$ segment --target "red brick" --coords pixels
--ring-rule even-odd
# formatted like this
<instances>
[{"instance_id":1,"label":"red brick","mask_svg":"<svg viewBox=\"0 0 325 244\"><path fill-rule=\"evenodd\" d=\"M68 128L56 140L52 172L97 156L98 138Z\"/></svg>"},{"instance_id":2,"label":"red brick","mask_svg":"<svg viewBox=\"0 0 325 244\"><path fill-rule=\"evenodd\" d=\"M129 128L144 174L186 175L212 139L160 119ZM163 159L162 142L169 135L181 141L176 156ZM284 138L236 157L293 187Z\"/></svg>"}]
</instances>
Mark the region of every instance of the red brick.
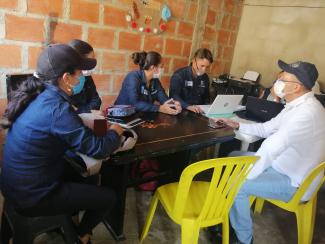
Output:
<instances>
[{"instance_id":1,"label":"red brick","mask_svg":"<svg viewBox=\"0 0 325 244\"><path fill-rule=\"evenodd\" d=\"M165 32L171 34L175 34L176 26L176 22L175 20L171 20L167 22L167 28Z\"/></svg>"},{"instance_id":2,"label":"red brick","mask_svg":"<svg viewBox=\"0 0 325 244\"><path fill-rule=\"evenodd\" d=\"M126 12L128 11L117 8L116 8L109 6L105 6L104 13L104 21L105 25L108 25L118 27L122 27L126 28L128 25L127 21L125 19L125 15L128 13Z\"/></svg>"},{"instance_id":3,"label":"red brick","mask_svg":"<svg viewBox=\"0 0 325 244\"><path fill-rule=\"evenodd\" d=\"M218 42L219 42L223 44L227 44L229 39L230 33L229 31L221 30L219 31Z\"/></svg>"},{"instance_id":4,"label":"red brick","mask_svg":"<svg viewBox=\"0 0 325 244\"><path fill-rule=\"evenodd\" d=\"M237 35L237 33L236 32L232 32L230 36L229 45L234 46L235 46Z\"/></svg>"},{"instance_id":5,"label":"red brick","mask_svg":"<svg viewBox=\"0 0 325 244\"><path fill-rule=\"evenodd\" d=\"M89 28L88 33L88 40L91 45L96 48L113 48L114 46L114 31L105 29L95 28Z\"/></svg>"},{"instance_id":6,"label":"red brick","mask_svg":"<svg viewBox=\"0 0 325 244\"><path fill-rule=\"evenodd\" d=\"M223 48L224 50L223 46L219 45L218 48L218 52L216 56L217 56L217 59L221 59L223 56Z\"/></svg>"},{"instance_id":7,"label":"red brick","mask_svg":"<svg viewBox=\"0 0 325 244\"><path fill-rule=\"evenodd\" d=\"M211 67L212 73L214 76L219 75L224 73L225 63L220 61L221 60L219 60L215 61L212 65L212 69Z\"/></svg>"},{"instance_id":8,"label":"red brick","mask_svg":"<svg viewBox=\"0 0 325 244\"><path fill-rule=\"evenodd\" d=\"M229 28L229 24L231 16L228 14L224 14L223 18L222 19L222 24L221 28L223 29L227 29Z\"/></svg>"},{"instance_id":9,"label":"red brick","mask_svg":"<svg viewBox=\"0 0 325 244\"><path fill-rule=\"evenodd\" d=\"M204 40L212 41L215 40L216 36L216 32L214 28L211 28L207 26L205 26L204 36Z\"/></svg>"},{"instance_id":10,"label":"red brick","mask_svg":"<svg viewBox=\"0 0 325 244\"><path fill-rule=\"evenodd\" d=\"M231 64L230 60L229 62L225 62L225 66L223 72L224 73L230 73Z\"/></svg>"},{"instance_id":11,"label":"red brick","mask_svg":"<svg viewBox=\"0 0 325 244\"><path fill-rule=\"evenodd\" d=\"M62 17L63 13L63 0L54 0L56 1L50 0L28 0L27 5L27 11L31 13L35 13L44 15L48 15L54 17Z\"/></svg>"},{"instance_id":12,"label":"red brick","mask_svg":"<svg viewBox=\"0 0 325 244\"><path fill-rule=\"evenodd\" d=\"M209 7L216 10L221 8L222 0L209 0L208 3Z\"/></svg>"},{"instance_id":13,"label":"red brick","mask_svg":"<svg viewBox=\"0 0 325 244\"><path fill-rule=\"evenodd\" d=\"M124 54L108 52L104 52L103 59L103 68L104 70L117 71L125 71L125 59L126 55Z\"/></svg>"},{"instance_id":14,"label":"red brick","mask_svg":"<svg viewBox=\"0 0 325 244\"><path fill-rule=\"evenodd\" d=\"M238 17L232 16L230 20L229 27L230 30L238 30L239 25L239 21L240 19Z\"/></svg>"},{"instance_id":15,"label":"red brick","mask_svg":"<svg viewBox=\"0 0 325 244\"><path fill-rule=\"evenodd\" d=\"M108 107L114 104L115 101L117 97L117 95L103 95L105 96L101 96L102 102L102 108L103 110Z\"/></svg>"},{"instance_id":16,"label":"red brick","mask_svg":"<svg viewBox=\"0 0 325 244\"><path fill-rule=\"evenodd\" d=\"M190 42L184 41L183 44L183 51L182 56L189 57L191 53L191 47L192 43Z\"/></svg>"},{"instance_id":17,"label":"red brick","mask_svg":"<svg viewBox=\"0 0 325 244\"><path fill-rule=\"evenodd\" d=\"M233 55L233 48L231 47L226 47L224 48L223 59L227 60L231 60Z\"/></svg>"},{"instance_id":18,"label":"red brick","mask_svg":"<svg viewBox=\"0 0 325 244\"><path fill-rule=\"evenodd\" d=\"M37 65L37 61L40 54L43 49L42 47L29 47L28 50L28 68L31 69L35 69Z\"/></svg>"},{"instance_id":19,"label":"red brick","mask_svg":"<svg viewBox=\"0 0 325 244\"><path fill-rule=\"evenodd\" d=\"M108 74L93 74L92 77L96 86L97 91L100 93L107 93L111 91L111 85L110 85L112 81L111 80L111 76Z\"/></svg>"},{"instance_id":20,"label":"red brick","mask_svg":"<svg viewBox=\"0 0 325 244\"><path fill-rule=\"evenodd\" d=\"M167 75L163 75L160 80L161 83L163 88L164 88L168 96L169 94L170 80L171 76Z\"/></svg>"},{"instance_id":21,"label":"red brick","mask_svg":"<svg viewBox=\"0 0 325 244\"><path fill-rule=\"evenodd\" d=\"M205 48L211 50L211 46L212 42L208 41L203 41L201 45L201 48Z\"/></svg>"},{"instance_id":22,"label":"red brick","mask_svg":"<svg viewBox=\"0 0 325 244\"><path fill-rule=\"evenodd\" d=\"M99 19L99 3L94 3L84 0L71 0L70 9L71 7L71 13L70 18L72 19L84 21L88 22L97 23Z\"/></svg>"},{"instance_id":23,"label":"red brick","mask_svg":"<svg viewBox=\"0 0 325 244\"><path fill-rule=\"evenodd\" d=\"M156 51L160 53L161 53L163 49L164 39L162 35L145 35L144 40L144 50L149 51Z\"/></svg>"},{"instance_id":24,"label":"red brick","mask_svg":"<svg viewBox=\"0 0 325 244\"><path fill-rule=\"evenodd\" d=\"M243 8L243 4L241 3L237 3L236 5L236 9L233 14L238 17L241 17Z\"/></svg>"},{"instance_id":25,"label":"red brick","mask_svg":"<svg viewBox=\"0 0 325 244\"><path fill-rule=\"evenodd\" d=\"M166 54L177 55L181 55L182 47L182 42L181 40L171 39L167 38L169 39L166 39L165 55Z\"/></svg>"},{"instance_id":26,"label":"red brick","mask_svg":"<svg viewBox=\"0 0 325 244\"><path fill-rule=\"evenodd\" d=\"M216 11L215 11L210 8L209 8L207 13L206 24L213 25L215 24L216 18Z\"/></svg>"},{"instance_id":27,"label":"red brick","mask_svg":"<svg viewBox=\"0 0 325 244\"><path fill-rule=\"evenodd\" d=\"M6 14L5 18L6 38L7 39L23 41L40 42L44 41L43 29L44 31L44 20L34 18L26 17L21 17L13 15Z\"/></svg>"},{"instance_id":28,"label":"red brick","mask_svg":"<svg viewBox=\"0 0 325 244\"><path fill-rule=\"evenodd\" d=\"M185 36L191 38L193 34L194 28L193 24L184 22L180 22L179 24L178 33L183 36Z\"/></svg>"},{"instance_id":29,"label":"red brick","mask_svg":"<svg viewBox=\"0 0 325 244\"><path fill-rule=\"evenodd\" d=\"M128 65L127 69L128 71L137 70L139 69L139 65L134 64L133 59L132 61L131 54L128 58Z\"/></svg>"},{"instance_id":30,"label":"red brick","mask_svg":"<svg viewBox=\"0 0 325 244\"><path fill-rule=\"evenodd\" d=\"M171 15L174 17L179 18L183 17L184 11L185 11L186 1L184 0L168 0L168 5L171 11Z\"/></svg>"},{"instance_id":31,"label":"red brick","mask_svg":"<svg viewBox=\"0 0 325 244\"><path fill-rule=\"evenodd\" d=\"M225 0L224 7L226 11L231 12L234 10L234 0Z\"/></svg>"},{"instance_id":32,"label":"red brick","mask_svg":"<svg viewBox=\"0 0 325 244\"><path fill-rule=\"evenodd\" d=\"M123 81L126 75L122 74L124 75L115 75L113 83L113 93L119 93L121 89Z\"/></svg>"},{"instance_id":33,"label":"red brick","mask_svg":"<svg viewBox=\"0 0 325 244\"><path fill-rule=\"evenodd\" d=\"M0 44L0 51L1 55L0 62L0 67L5 68L17 68L21 67L21 47L16 45L10 45Z\"/></svg>"},{"instance_id":34,"label":"red brick","mask_svg":"<svg viewBox=\"0 0 325 244\"><path fill-rule=\"evenodd\" d=\"M188 15L187 20L191 21L195 21L196 20L197 10L198 5L195 3L191 3L188 13Z\"/></svg>"},{"instance_id":35,"label":"red brick","mask_svg":"<svg viewBox=\"0 0 325 244\"><path fill-rule=\"evenodd\" d=\"M127 50L136 51L140 50L141 40L141 35L139 34L130 33L126 32L120 32L119 35L119 49L123 49Z\"/></svg>"},{"instance_id":36,"label":"red brick","mask_svg":"<svg viewBox=\"0 0 325 244\"><path fill-rule=\"evenodd\" d=\"M0 0L0 8L16 9L18 4L18 0Z\"/></svg>"},{"instance_id":37,"label":"red brick","mask_svg":"<svg viewBox=\"0 0 325 244\"><path fill-rule=\"evenodd\" d=\"M51 22L51 41L54 43L67 43L72 39L81 39L81 31L82 33L81 27L80 25L70 24L54 22Z\"/></svg>"},{"instance_id":38,"label":"red brick","mask_svg":"<svg viewBox=\"0 0 325 244\"><path fill-rule=\"evenodd\" d=\"M175 58L173 61L173 70L176 71L178 69L189 65L189 60L187 58L183 59L181 59Z\"/></svg>"}]
</instances>

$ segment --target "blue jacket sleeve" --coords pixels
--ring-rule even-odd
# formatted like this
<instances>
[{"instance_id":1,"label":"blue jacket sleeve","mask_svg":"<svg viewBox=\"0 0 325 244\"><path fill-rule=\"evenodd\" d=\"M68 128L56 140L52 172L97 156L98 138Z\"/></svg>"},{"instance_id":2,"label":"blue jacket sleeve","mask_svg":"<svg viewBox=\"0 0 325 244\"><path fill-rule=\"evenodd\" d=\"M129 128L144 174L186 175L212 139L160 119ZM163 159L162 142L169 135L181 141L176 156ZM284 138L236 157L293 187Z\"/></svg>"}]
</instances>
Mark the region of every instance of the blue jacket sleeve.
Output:
<instances>
[{"instance_id":1,"label":"blue jacket sleeve","mask_svg":"<svg viewBox=\"0 0 325 244\"><path fill-rule=\"evenodd\" d=\"M176 74L174 73L171 78L170 85L170 96L174 99L180 102L181 105L183 109L185 109L190 105L184 101L181 97L181 93L183 80L181 76L178 74Z\"/></svg>"},{"instance_id":2,"label":"blue jacket sleeve","mask_svg":"<svg viewBox=\"0 0 325 244\"><path fill-rule=\"evenodd\" d=\"M93 80L91 76L86 77L87 80L85 93L86 95L87 103L84 104L79 106L77 112L78 113L84 113L89 112L92 110L99 110L102 102L99 96L95 85Z\"/></svg>"},{"instance_id":3,"label":"blue jacket sleeve","mask_svg":"<svg viewBox=\"0 0 325 244\"><path fill-rule=\"evenodd\" d=\"M54 120L52 122L51 127L51 131L54 135L60 138L74 151L79 152L88 156L99 159L102 159L107 157L120 146L120 136L113 130L108 130L105 136L101 137L96 136L92 131L92 130L83 125L82 121L77 114L70 105L69 103L63 103L59 108L55 110Z\"/></svg>"},{"instance_id":4,"label":"blue jacket sleeve","mask_svg":"<svg viewBox=\"0 0 325 244\"><path fill-rule=\"evenodd\" d=\"M135 106L137 111L150 112L157 112L159 109L159 105L156 105L149 102L143 101L141 101L140 96L140 92L141 94L140 87L141 81L133 72L126 77L124 81L123 88L121 89L126 89L126 92L129 98L130 105L131 105Z\"/></svg>"},{"instance_id":5,"label":"blue jacket sleeve","mask_svg":"<svg viewBox=\"0 0 325 244\"><path fill-rule=\"evenodd\" d=\"M168 99L168 97L164 89L161 84L160 80L158 79L156 79L156 83L157 95L157 99L161 105L162 104L165 103Z\"/></svg>"}]
</instances>

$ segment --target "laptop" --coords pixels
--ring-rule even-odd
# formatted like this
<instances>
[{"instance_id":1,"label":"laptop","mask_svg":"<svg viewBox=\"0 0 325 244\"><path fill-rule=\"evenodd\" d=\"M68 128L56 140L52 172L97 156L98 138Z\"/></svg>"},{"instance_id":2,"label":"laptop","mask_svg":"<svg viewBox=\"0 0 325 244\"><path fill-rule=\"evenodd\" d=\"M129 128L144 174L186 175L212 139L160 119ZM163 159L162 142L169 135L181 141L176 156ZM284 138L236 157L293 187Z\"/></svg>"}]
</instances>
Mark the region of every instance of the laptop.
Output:
<instances>
[{"instance_id":1,"label":"laptop","mask_svg":"<svg viewBox=\"0 0 325 244\"><path fill-rule=\"evenodd\" d=\"M241 118L258 122L265 122L277 116L285 106L281 103L279 103L271 101L264 99L260 99L256 97L247 96L246 110L236 112L236 115Z\"/></svg>"},{"instance_id":2,"label":"laptop","mask_svg":"<svg viewBox=\"0 0 325 244\"><path fill-rule=\"evenodd\" d=\"M229 117L233 116L233 114L243 97L243 95L217 95L215 99L211 105L198 105L203 111L205 116L210 118L223 117Z\"/></svg>"}]
</instances>

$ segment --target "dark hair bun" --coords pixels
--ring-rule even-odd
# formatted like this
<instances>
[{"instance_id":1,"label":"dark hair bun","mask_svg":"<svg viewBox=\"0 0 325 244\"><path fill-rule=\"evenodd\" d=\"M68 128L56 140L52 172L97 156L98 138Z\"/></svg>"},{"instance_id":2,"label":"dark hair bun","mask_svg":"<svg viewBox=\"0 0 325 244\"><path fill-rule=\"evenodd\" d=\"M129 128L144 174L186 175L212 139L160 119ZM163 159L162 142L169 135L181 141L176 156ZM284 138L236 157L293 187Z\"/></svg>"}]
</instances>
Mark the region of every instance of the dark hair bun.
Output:
<instances>
[{"instance_id":1,"label":"dark hair bun","mask_svg":"<svg viewBox=\"0 0 325 244\"><path fill-rule=\"evenodd\" d=\"M147 54L145 51L141 51L143 52L136 52L131 55L132 61L133 59L134 64L139 65L141 67L143 67L144 66Z\"/></svg>"}]
</instances>

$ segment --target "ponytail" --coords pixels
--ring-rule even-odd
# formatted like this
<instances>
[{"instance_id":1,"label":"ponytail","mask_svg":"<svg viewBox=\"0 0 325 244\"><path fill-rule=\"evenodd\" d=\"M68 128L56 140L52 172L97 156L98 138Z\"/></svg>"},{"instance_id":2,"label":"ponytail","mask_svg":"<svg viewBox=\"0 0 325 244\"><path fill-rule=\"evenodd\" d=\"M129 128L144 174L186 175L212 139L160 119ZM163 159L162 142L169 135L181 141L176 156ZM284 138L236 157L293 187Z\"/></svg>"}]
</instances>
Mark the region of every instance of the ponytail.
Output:
<instances>
[{"instance_id":1,"label":"ponytail","mask_svg":"<svg viewBox=\"0 0 325 244\"><path fill-rule=\"evenodd\" d=\"M4 115L4 119L0 123L1 127L4 129L10 128L15 121L20 115L37 96L44 90L45 86L41 81L34 76L30 76L19 85L18 89L11 91L9 95L9 102L6 109Z\"/></svg>"},{"instance_id":2,"label":"ponytail","mask_svg":"<svg viewBox=\"0 0 325 244\"><path fill-rule=\"evenodd\" d=\"M161 55L158 53L154 51L147 52L143 51L141 52L136 52L131 55L132 61L133 59L134 64L139 65L139 68L142 70L148 70L152 65L154 66L158 66L161 62Z\"/></svg>"}]
</instances>

